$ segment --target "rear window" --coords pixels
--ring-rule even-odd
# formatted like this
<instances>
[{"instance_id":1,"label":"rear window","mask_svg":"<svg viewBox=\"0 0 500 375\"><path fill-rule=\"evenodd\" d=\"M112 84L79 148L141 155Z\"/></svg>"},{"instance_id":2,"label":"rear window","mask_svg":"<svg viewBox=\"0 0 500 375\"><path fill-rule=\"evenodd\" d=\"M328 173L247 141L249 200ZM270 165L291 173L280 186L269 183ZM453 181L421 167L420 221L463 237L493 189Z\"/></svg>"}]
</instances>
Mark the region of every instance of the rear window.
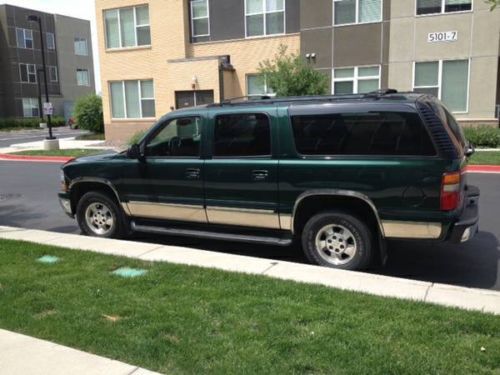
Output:
<instances>
[{"instance_id":1,"label":"rear window","mask_svg":"<svg viewBox=\"0 0 500 375\"><path fill-rule=\"evenodd\" d=\"M348 113L292 116L292 123L297 151L303 155L407 155L432 156L436 154L434 147L428 133L417 114L411 113L383 112L370 112L366 113Z\"/></svg>"}]
</instances>

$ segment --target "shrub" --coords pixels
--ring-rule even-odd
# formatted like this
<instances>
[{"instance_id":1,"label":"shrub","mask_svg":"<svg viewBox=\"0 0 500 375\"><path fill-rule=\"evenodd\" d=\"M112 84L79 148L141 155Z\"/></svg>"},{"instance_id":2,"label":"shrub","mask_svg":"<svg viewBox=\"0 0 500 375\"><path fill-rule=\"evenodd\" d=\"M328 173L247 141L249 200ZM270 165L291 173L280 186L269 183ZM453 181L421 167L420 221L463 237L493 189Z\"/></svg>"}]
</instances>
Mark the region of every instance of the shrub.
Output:
<instances>
[{"instance_id":1,"label":"shrub","mask_svg":"<svg viewBox=\"0 0 500 375\"><path fill-rule=\"evenodd\" d=\"M11 130L28 129L32 129L39 128L39 125L42 121L38 117L36 118L0 118L0 130ZM51 120L52 126L55 127L65 126L66 124L65 119L60 116L54 116ZM46 120L43 121L46 122Z\"/></svg>"},{"instance_id":2,"label":"shrub","mask_svg":"<svg viewBox=\"0 0 500 375\"><path fill-rule=\"evenodd\" d=\"M144 130L136 132L128 141L127 143L130 147L131 146L135 144L138 144L142 138L143 138L147 131L145 130Z\"/></svg>"},{"instance_id":3,"label":"shrub","mask_svg":"<svg viewBox=\"0 0 500 375\"><path fill-rule=\"evenodd\" d=\"M495 148L500 146L500 129L486 126L481 126L476 128L470 127L464 128L464 132L466 139L476 147L484 147Z\"/></svg>"},{"instance_id":4,"label":"shrub","mask_svg":"<svg viewBox=\"0 0 500 375\"><path fill-rule=\"evenodd\" d=\"M79 128L91 131L95 133L104 133L104 122L102 104L102 98L96 95L92 94L78 99L75 105L74 116L79 127Z\"/></svg>"}]
</instances>

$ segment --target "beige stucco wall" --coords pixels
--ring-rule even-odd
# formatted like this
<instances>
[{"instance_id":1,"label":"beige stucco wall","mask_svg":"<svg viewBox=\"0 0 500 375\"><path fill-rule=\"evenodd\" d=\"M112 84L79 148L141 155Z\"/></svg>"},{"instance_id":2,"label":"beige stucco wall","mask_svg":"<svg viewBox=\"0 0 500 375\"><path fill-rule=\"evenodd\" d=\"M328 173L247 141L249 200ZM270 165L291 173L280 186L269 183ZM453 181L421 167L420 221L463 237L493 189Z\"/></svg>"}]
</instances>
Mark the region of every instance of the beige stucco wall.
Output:
<instances>
[{"instance_id":1,"label":"beige stucco wall","mask_svg":"<svg viewBox=\"0 0 500 375\"><path fill-rule=\"evenodd\" d=\"M246 75L257 72L259 62L275 55L280 44L288 45L291 52L300 51L300 38L299 34L285 36L235 40L231 41L194 44L189 44L189 28L187 16L187 2L183 0L97 0L96 5L104 114L107 140L126 141L137 131L148 128L155 122L151 119L137 120L115 120L111 118L111 109L109 91L109 81L148 79L154 79L157 118L170 111L175 105L175 91L192 90L193 76L197 78L196 90L214 90L214 97L217 102L220 96L218 62L217 56L230 55L235 72L225 74L225 94L226 98L246 95ZM152 46L145 48L135 48L123 50L107 51L105 47L105 32L103 16L103 10L138 5L149 4ZM198 59L202 57L215 57L210 59Z\"/></svg>"},{"instance_id":2,"label":"beige stucco wall","mask_svg":"<svg viewBox=\"0 0 500 375\"><path fill-rule=\"evenodd\" d=\"M475 0L473 12L455 13L415 17L415 1L392 1L391 12L391 35L389 59L389 86L401 90L413 90L413 62L444 60L470 59L469 110L464 114L457 114L457 118L465 120L492 120L494 116L497 91L500 20L500 11L490 12L488 5L481 1ZM454 42L427 43L427 37L430 32L458 31L458 40Z\"/></svg>"}]
</instances>

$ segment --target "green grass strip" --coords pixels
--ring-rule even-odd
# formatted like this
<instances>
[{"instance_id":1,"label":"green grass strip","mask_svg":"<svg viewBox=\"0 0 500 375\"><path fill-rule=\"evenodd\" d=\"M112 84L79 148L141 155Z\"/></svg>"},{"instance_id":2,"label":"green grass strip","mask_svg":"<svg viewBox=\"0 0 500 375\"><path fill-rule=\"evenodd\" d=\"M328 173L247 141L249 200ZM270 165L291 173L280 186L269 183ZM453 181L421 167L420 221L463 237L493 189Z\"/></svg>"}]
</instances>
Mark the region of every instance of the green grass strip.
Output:
<instances>
[{"instance_id":1,"label":"green grass strip","mask_svg":"<svg viewBox=\"0 0 500 375\"><path fill-rule=\"evenodd\" d=\"M491 374L500 371L500 317L393 299L382 298L317 286L193 267L141 261L12 241L0 240L0 327L169 374L280 374L297 373L320 374ZM149 271L144 276L131 279L117 277L111 273L121 267L139 268ZM48 254L59 257L60 263L48 265L37 262L38 258Z\"/></svg>"},{"instance_id":2,"label":"green grass strip","mask_svg":"<svg viewBox=\"0 0 500 375\"><path fill-rule=\"evenodd\" d=\"M469 163L472 165L500 165L500 150L499 152L491 151L477 151L470 159Z\"/></svg>"}]
</instances>

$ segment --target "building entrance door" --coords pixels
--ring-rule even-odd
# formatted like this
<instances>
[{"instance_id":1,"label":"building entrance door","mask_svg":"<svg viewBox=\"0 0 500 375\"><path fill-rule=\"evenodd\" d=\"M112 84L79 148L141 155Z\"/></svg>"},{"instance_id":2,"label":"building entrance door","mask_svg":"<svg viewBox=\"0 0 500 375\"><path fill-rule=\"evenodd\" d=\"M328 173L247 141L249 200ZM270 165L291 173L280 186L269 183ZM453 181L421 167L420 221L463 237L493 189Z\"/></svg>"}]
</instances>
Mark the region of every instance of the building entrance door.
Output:
<instances>
[{"instance_id":1,"label":"building entrance door","mask_svg":"<svg viewBox=\"0 0 500 375\"><path fill-rule=\"evenodd\" d=\"M175 91L176 105L176 109L179 109L214 103L214 90L198 90L196 91Z\"/></svg>"}]
</instances>

